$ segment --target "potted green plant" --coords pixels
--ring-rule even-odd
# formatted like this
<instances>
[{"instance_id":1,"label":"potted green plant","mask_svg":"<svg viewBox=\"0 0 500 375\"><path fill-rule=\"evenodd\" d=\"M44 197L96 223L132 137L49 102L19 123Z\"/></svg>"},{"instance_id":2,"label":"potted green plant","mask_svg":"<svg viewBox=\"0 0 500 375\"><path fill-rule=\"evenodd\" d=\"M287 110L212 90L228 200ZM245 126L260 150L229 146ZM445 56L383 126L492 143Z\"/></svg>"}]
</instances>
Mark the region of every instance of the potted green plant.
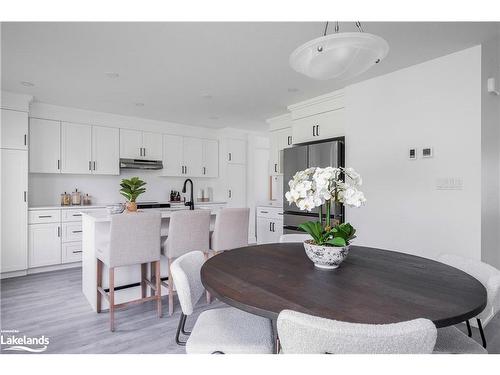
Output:
<instances>
[{"instance_id":1,"label":"potted green plant","mask_svg":"<svg viewBox=\"0 0 500 375\"><path fill-rule=\"evenodd\" d=\"M136 199L147 190L143 187L147 183L137 177L133 177L129 179L122 179L120 184L121 188L120 190L120 194L127 199L127 210L130 212L136 212L137 208Z\"/></svg>"},{"instance_id":2,"label":"potted green plant","mask_svg":"<svg viewBox=\"0 0 500 375\"><path fill-rule=\"evenodd\" d=\"M332 226L331 217L331 207L338 202L351 207L361 207L366 201L364 194L357 188L362 184L361 176L351 168L337 168L329 167L325 168L314 167L297 172L289 183L290 190L285 195L290 204L296 204L299 209L309 211L319 206L319 221L311 221L298 226L313 238L304 242L305 252L317 268L325 269L336 269L348 255L350 243L355 237L356 230L351 224L347 223ZM323 205L325 209L325 218L322 217Z\"/></svg>"}]
</instances>

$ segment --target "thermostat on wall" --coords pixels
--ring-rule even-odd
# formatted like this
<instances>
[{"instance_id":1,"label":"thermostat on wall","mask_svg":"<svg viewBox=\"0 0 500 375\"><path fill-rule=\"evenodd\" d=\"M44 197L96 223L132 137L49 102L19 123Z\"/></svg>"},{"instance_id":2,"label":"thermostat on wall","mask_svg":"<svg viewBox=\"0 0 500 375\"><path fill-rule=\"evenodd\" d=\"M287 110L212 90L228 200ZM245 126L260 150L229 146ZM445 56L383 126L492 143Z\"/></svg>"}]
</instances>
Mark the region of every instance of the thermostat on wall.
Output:
<instances>
[{"instance_id":1,"label":"thermostat on wall","mask_svg":"<svg viewBox=\"0 0 500 375\"><path fill-rule=\"evenodd\" d=\"M422 157L425 158L429 158L433 156L433 149L431 147L427 147L422 149Z\"/></svg>"},{"instance_id":2,"label":"thermostat on wall","mask_svg":"<svg viewBox=\"0 0 500 375\"><path fill-rule=\"evenodd\" d=\"M415 160L417 157L417 152L416 148L410 148L408 154L408 158L411 160Z\"/></svg>"}]
</instances>

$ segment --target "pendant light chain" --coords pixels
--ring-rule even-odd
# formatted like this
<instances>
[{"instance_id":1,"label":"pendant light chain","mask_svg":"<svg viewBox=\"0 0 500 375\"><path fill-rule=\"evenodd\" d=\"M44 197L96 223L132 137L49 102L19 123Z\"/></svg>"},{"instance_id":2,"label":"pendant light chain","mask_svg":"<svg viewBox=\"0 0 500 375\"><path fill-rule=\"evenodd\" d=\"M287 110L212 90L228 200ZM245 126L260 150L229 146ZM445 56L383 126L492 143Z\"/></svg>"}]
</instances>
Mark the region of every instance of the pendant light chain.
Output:
<instances>
[{"instance_id":1,"label":"pendant light chain","mask_svg":"<svg viewBox=\"0 0 500 375\"><path fill-rule=\"evenodd\" d=\"M364 32L364 30L362 26L360 21L356 21L355 24L359 32ZM325 25L323 36L326 36L327 34L329 23L329 21L327 21ZM337 33L339 32L339 21L336 21L335 24L334 28L334 32Z\"/></svg>"},{"instance_id":2,"label":"pendant light chain","mask_svg":"<svg viewBox=\"0 0 500 375\"><path fill-rule=\"evenodd\" d=\"M326 36L329 23L327 20L325 27L323 36Z\"/></svg>"},{"instance_id":3,"label":"pendant light chain","mask_svg":"<svg viewBox=\"0 0 500 375\"><path fill-rule=\"evenodd\" d=\"M360 21L356 21L355 24L358 29L360 32L364 32L364 30L363 29Z\"/></svg>"}]
</instances>

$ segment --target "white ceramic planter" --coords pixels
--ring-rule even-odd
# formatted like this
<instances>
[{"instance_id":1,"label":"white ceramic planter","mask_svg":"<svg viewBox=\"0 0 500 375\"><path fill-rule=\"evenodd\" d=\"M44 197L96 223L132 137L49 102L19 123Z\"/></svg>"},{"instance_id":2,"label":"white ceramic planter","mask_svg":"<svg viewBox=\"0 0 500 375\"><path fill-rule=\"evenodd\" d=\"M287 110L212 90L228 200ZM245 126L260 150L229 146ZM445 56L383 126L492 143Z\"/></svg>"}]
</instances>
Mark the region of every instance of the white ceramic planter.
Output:
<instances>
[{"instance_id":1,"label":"white ceramic planter","mask_svg":"<svg viewBox=\"0 0 500 375\"><path fill-rule=\"evenodd\" d=\"M315 267L328 270L335 269L341 264L348 255L349 251L350 245L343 247L335 247L331 246L315 245L312 240L304 241L304 246L306 254L313 263Z\"/></svg>"}]
</instances>

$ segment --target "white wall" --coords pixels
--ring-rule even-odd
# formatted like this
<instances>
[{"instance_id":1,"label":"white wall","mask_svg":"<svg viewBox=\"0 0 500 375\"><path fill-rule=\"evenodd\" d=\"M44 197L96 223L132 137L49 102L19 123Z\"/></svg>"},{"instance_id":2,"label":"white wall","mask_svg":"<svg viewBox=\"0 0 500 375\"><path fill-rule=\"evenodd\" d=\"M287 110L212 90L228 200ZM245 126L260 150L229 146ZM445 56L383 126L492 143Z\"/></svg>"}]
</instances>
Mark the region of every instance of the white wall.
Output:
<instances>
[{"instance_id":1,"label":"white wall","mask_svg":"<svg viewBox=\"0 0 500 375\"><path fill-rule=\"evenodd\" d=\"M346 218L358 228L357 244L406 252L433 258L441 252L452 252L480 259L481 251L481 46L465 50L350 86L345 89L347 114L346 135L346 165L353 167L361 173L364 179L363 190L367 198L367 205L360 209L348 209ZM437 178L455 177L463 179L463 190L436 190ZM421 159L421 148L427 146L434 147L434 158ZM420 153L417 161L410 161L406 155L409 147L417 147Z\"/></svg>"},{"instance_id":2,"label":"white wall","mask_svg":"<svg viewBox=\"0 0 500 375\"><path fill-rule=\"evenodd\" d=\"M500 37L497 37L482 44L481 75L482 86L481 90L482 100L482 135L481 139L482 149L482 221L482 260L488 263L500 268L500 236L499 232L500 226L500 189L499 184L500 160L500 97L487 92L487 79L493 77L500 83Z\"/></svg>"}]
</instances>

